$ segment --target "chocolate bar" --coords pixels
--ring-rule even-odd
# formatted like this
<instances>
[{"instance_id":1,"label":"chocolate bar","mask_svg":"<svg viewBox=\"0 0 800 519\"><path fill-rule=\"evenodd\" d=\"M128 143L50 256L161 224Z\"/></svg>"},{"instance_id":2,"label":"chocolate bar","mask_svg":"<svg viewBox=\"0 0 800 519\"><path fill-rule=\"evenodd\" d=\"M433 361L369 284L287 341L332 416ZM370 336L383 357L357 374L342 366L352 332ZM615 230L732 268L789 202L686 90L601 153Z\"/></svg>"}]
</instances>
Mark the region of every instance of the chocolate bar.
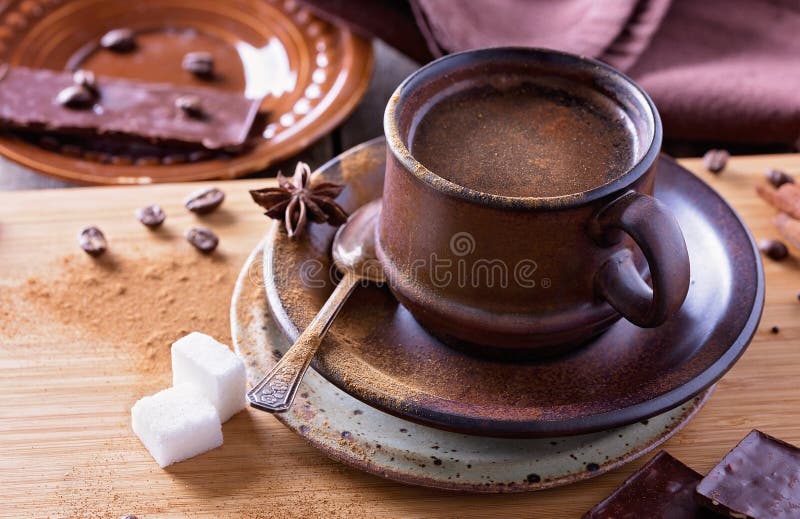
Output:
<instances>
[{"instance_id":1,"label":"chocolate bar","mask_svg":"<svg viewBox=\"0 0 800 519\"><path fill-rule=\"evenodd\" d=\"M800 449L757 430L753 430L732 450L723 459L698 485L696 491L696 500L707 508L725 516L743 519L779 519L800 518Z\"/></svg>"},{"instance_id":2,"label":"chocolate bar","mask_svg":"<svg viewBox=\"0 0 800 519\"><path fill-rule=\"evenodd\" d=\"M702 476L662 450L649 462L630 477L608 497L584 515L583 519L637 519L650 518L673 519L709 519L715 516L697 505L694 500L695 488Z\"/></svg>"},{"instance_id":3,"label":"chocolate bar","mask_svg":"<svg viewBox=\"0 0 800 519\"><path fill-rule=\"evenodd\" d=\"M96 79L97 95L93 102L65 104L64 90L79 88L71 73L21 67L8 67L0 72L0 127L30 133L71 136L96 136L108 140L129 140L133 142L175 145L213 150L224 149L239 149L245 142L258 112L260 100L246 98L242 95L213 89L150 83L118 78L100 77ZM187 102L193 106L192 112L186 109Z\"/></svg>"}]
</instances>

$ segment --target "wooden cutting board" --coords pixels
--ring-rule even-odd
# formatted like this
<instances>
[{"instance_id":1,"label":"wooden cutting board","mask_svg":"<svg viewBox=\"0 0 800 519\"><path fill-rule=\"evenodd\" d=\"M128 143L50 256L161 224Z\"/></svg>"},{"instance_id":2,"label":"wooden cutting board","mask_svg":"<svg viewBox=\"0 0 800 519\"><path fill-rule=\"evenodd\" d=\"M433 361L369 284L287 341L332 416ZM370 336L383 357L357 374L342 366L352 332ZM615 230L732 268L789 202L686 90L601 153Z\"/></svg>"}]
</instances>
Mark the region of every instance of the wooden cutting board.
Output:
<instances>
[{"instance_id":1,"label":"wooden cutting board","mask_svg":"<svg viewBox=\"0 0 800 519\"><path fill-rule=\"evenodd\" d=\"M181 200L198 185L164 185L123 188L98 188L0 193L0 503L1 517L116 517L127 513L142 517L294 517L579 517L646 461L640 460L609 474L571 486L533 494L470 496L405 486L360 473L324 457L263 412L247 409L223 426L225 442L221 448L163 470L155 464L129 428L129 408L137 398L169 385L168 343L183 332L198 329L229 339L227 304L239 268L268 225L246 191L273 181L252 180L215 183L228 194L222 210L202 219L184 211ZM705 408L687 428L665 444L664 449L704 474L753 427L800 445L800 391L796 390L800 367L800 250L793 259L779 263L766 259L767 304L759 331L746 354L721 383ZM682 162L720 191L742 215L757 239L777 236L770 221L774 213L752 191L768 166L800 175L800 155L736 157L719 177L706 172L698 159ZM109 255L98 263L77 249L75 234L85 225L99 225L109 238ZM213 228L222 239L218 252L210 257L198 255L180 237L185 228L198 223ZM159 202L169 215L163 230L150 233L132 217L136 207Z\"/></svg>"}]
</instances>

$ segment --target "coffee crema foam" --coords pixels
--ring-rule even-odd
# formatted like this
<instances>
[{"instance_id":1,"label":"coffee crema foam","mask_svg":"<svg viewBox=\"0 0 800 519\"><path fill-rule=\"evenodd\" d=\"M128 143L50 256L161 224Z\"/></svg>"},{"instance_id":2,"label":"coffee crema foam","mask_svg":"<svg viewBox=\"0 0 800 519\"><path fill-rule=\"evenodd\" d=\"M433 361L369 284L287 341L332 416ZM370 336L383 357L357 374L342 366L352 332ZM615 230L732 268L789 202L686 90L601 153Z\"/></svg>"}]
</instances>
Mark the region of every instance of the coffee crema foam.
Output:
<instances>
[{"instance_id":1,"label":"coffee crema foam","mask_svg":"<svg viewBox=\"0 0 800 519\"><path fill-rule=\"evenodd\" d=\"M409 136L411 154L431 172L454 183L480 192L515 197L553 197L583 192L614 180L631 168L636 160L637 141L633 123L620 105L604 95L578 83L557 78L539 78L522 81L507 81L491 77L482 84L470 84L429 104L416 119Z\"/></svg>"}]
</instances>

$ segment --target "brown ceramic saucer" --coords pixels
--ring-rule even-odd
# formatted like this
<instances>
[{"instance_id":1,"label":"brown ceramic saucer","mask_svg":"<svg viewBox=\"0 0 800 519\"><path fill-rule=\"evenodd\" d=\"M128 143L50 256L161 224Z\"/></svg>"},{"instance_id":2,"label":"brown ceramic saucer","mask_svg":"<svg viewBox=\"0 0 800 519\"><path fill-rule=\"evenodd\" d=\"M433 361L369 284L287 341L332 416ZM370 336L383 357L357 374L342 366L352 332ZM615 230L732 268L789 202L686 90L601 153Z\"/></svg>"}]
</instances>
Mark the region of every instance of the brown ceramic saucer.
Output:
<instances>
[{"instance_id":1,"label":"brown ceramic saucer","mask_svg":"<svg viewBox=\"0 0 800 519\"><path fill-rule=\"evenodd\" d=\"M702 392L725 374L743 353L757 328L764 301L764 279L759 255L750 234L736 213L708 186L668 157L661 157L654 193L675 215L684 232L691 260L692 280L686 302L677 316L657 329L640 329L622 319L596 340L572 354L544 362L502 362L475 358L443 345L421 328L386 288L358 287L330 330L312 366L342 390L386 412L440 428L479 435L532 437L580 434L630 424L673 408ZM268 236L264 254L264 269L267 297L276 322L292 340L306 326L331 292L329 250L335 229L324 225L312 225L303 240L291 241L275 225ZM328 180L348 183L339 200L348 211L381 194L385 153L384 141L377 138L346 153L325 165L319 172Z\"/></svg>"},{"instance_id":2,"label":"brown ceramic saucer","mask_svg":"<svg viewBox=\"0 0 800 519\"><path fill-rule=\"evenodd\" d=\"M242 176L297 153L340 123L357 104L367 86L372 70L371 44L343 27L324 22L294 0L143 0L127 1L87 0L12 0L0 3L0 63L61 70L79 67L95 71L100 76L118 76L157 82L210 87L243 92L250 98L264 98L261 109L270 113L253 140L254 147L244 154L183 164L125 165L127 154L112 154L101 161L57 152L8 134L0 134L0 154L32 169L71 181L93 184L119 184L186 181ZM123 54L96 50L99 38L109 30L125 26L137 31L138 50ZM214 54L217 77L212 82L198 79L180 68L183 55L191 51L208 51Z\"/></svg>"}]
</instances>

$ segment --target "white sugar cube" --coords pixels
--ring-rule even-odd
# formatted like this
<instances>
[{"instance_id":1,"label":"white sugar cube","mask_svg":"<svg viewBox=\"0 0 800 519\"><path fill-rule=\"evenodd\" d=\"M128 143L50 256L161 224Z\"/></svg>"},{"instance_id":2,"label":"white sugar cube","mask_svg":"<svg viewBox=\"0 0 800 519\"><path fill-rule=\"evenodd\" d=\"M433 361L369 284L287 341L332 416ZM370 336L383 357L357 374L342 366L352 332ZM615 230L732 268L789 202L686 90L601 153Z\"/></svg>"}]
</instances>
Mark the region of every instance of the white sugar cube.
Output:
<instances>
[{"instance_id":1,"label":"white sugar cube","mask_svg":"<svg viewBox=\"0 0 800 519\"><path fill-rule=\"evenodd\" d=\"M223 439L220 419L214 406L192 386L182 385L169 388L150 396L145 397L136 402L131 410L133 430L161 468L186 459L223 445Z\"/></svg>"},{"instance_id":2,"label":"white sugar cube","mask_svg":"<svg viewBox=\"0 0 800 519\"><path fill-rule=\"evenodd\" d=\"M171 350L173 378L173 385L188 384L194 385L216 408L223 423L246 406L246 373L244 364L241 359L226 346L207 335L197 332L193 332L173 343Z\"/></svg>"}]
</instances>

